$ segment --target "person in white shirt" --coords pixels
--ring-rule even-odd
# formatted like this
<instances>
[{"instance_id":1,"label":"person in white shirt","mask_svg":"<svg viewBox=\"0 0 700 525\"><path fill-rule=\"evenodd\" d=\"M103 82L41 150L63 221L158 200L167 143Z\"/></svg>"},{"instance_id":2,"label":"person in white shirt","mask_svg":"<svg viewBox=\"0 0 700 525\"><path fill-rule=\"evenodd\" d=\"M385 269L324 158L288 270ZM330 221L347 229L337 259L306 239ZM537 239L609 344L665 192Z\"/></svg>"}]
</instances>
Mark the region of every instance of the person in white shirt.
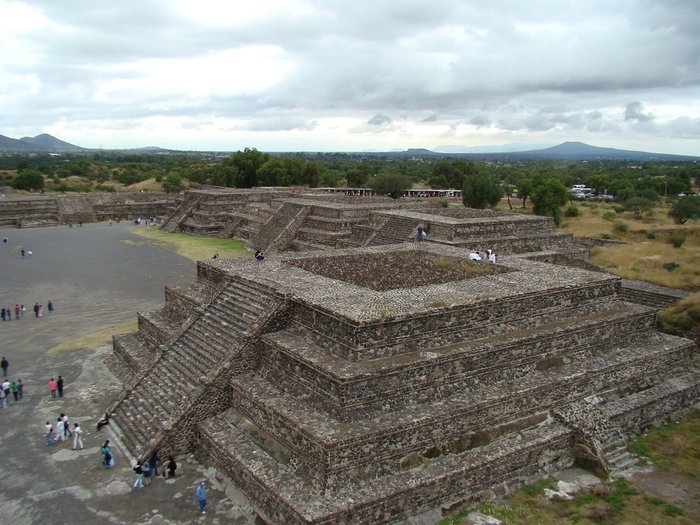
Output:
<instances>
[{"instance_id":1,"label":"person in white shirt","mask_svg":"<svg viewBox=\"0 0 700 525\"><path fill-rule=\"evenodd\" d=\"M47 421L45 427L45 436L47 440L47 446L52 444L52 440L51 436L53 428L49 421Z\"/></svg>"},{"instance_id":2,"label":"person in white shirt","mask_svg":"<svg viewBox=\"0 0 700 525\"><path fill-rule=\"evenodd\" d=\"M78 449L83 449L83 443L81 435L82 431L78 423L75 423L73 433L73 442L72 449L74 450Z\"/></svg>"},{"instance_id":3,"label":"person in white shirt","mask_svg":"<svg viewBox=\"0 0 700 525\"><path fill-rule=\"evenodd\" d=\"M64 425L63 420L60 416L57 420L57 423L55 431L54 440L56 442L65 440L64 439Z\"/></svg>"},{"instance_id":4,"label":"person in white shirt","mask_svg":"<svg viewBox=\"0 0 700 525\"><path fill-rule=\"evenodd\" d=\"M469 260L476 261L481 261L482 259L479 253L479 252L476 252L476 251L469 254Z\"/></svg>"},{"instance_id":5,"label":"person in white shirt","mask_svg":"<svg viewBox=\"0 0 700 525\"><path fill-rule=\"evenodd\" d=\"M496 263L496 252L491 252L488 258L489 261L494 264Z\"/></svg>"}]
</instances>

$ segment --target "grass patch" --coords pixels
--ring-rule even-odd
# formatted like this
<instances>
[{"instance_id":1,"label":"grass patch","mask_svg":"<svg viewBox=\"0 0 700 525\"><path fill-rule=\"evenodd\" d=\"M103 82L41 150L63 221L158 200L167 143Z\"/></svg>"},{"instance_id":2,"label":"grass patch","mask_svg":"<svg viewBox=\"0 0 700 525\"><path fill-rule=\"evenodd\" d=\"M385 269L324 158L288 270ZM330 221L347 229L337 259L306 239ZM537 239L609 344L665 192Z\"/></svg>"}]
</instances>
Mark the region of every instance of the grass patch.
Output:
<instances>
[{"instance_id":1,"label":"grass patch","mask_svg":"<svg viewBox=\"0 0 700 525\"><path fill-rule=\"evenodd\" d=\"M700 292L696 292L674 305L660 312L659 321L663 330L674 335L678 335L696 339L700 339Z\"/></svg>"},{"instance_id":2,"label":"grass patch","mask_svg":"<svg viewBox=\"0 0 700 525\"><path fill-rule=\"evenodd\" d=\"M174 251L179 255L194 261L210 259L217 252L220 258L235 258L253 255L246 248L243 242L238 240L198 236L182 233L170 233L154 228L135 227L131 230L133 233Z\"/></svg>"},{"instance_id":3,"label":"grass patch","mask_svg":"<svg viewBox=\"0 0 700 525\"><path fill-rule=\"evenodd\" d=\"M65 353L94 349L112 343L112 336L125 333L133 332L138 329L138 323L136 319L123 324L110 327L92 332L72 340L64 342L47 350L47 355L55 355Z\"/></svg>"},{"instance_id":4,"label":"grass patch","mask_svg":"<svg viewBox=\"0 0 700 525\"><path fill-rule=\"evenodd\" d=\"M677 472L693 478L700 479L700 431L700 411L696 411L678 423L671 422L639 438L631 443L631 448L637 453L650 459L658 470Z\"/></svg>"}]
</instances>

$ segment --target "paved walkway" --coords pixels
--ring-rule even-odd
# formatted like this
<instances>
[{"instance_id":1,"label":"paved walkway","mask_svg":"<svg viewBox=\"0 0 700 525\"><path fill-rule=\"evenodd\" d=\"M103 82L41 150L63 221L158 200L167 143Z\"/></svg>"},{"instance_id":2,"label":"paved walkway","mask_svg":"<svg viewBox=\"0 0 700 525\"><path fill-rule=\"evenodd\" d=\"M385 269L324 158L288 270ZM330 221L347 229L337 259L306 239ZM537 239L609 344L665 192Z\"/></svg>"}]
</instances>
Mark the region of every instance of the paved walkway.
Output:
<instances>
[{"instance_id":1,"label":"paved walkway","mask_svg":"<svg viewBox=\"0 0 700 525\"><path fill-rule=\"evenodd\" d=\"M162 307L165 284L190 283L195 277L195 264L131 233L132 225L124 223L118 225L92 224L81 227L0 230L0 238L8 236L8 244L0 243L0 307L24 303L27 309L24 319L0 322L0 353L10 360L9 380L23 379L25 394L21 401L8 400L7 408L0 411L0 522L16 525L44 523L59 524L107 523L116 524L255 523L255 514L235 488L223 486L191 457L180 458L185 474L169 481L159 477L144 489L131 489L134 475L122 449L115 447L116 468L103 468L99 449L105 439L113 439L107 428L97 433L95 423L120 386L102 362L112 349L108 347L50 356L45 352L51 347L93 331L136 319L136 312ZM72 423L78 422L84 430L84 450L72 451L69 440L48 447L42 432L46 420L55 424L60 413L66 413ZM199 515L194 491L199 480L209 479L209 502L206 515ZM65 377L65 397L52 399L46 386L50 377ZM50 299L56 306L54 315L35 318L31 307L37 302L46 306ZM22 258L21 248L34 252Z\"/></svg>"}]
</instances>

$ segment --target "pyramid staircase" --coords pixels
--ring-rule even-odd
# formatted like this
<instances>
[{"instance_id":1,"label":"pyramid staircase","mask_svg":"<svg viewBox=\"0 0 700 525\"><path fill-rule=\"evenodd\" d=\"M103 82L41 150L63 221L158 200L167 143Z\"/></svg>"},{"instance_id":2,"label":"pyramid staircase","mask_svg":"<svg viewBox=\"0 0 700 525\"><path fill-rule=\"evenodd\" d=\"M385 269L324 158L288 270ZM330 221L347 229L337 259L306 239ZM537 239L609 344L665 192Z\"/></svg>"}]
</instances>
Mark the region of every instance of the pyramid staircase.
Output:
<instances>
[{"instance_id":1,"label":"pyramid staircase","mask_svg":"<svg viewBox=\"0 0 700 525\"><path fill-rule=\"evenodd\" d=\"M319 329L318 316L302 314L303 304L290 309L295 313L283 329L261 335L257 367L230 377L231 404L224 414L200 424L199 454L231 477L254 501L263 514L274 523L384 523L424 511L448 499L472 497L495 485L571 465L577 449L588 448L607 473L616 473L635 462L627 451L619 420L614 426L602 410L584 400L604 392L610 398L658 386L688 366L693 347L689 341L654 332L655 315L651 309L620 302L615 295L602 296L592 292L587 300L574 301L561 289L540 307L507 317L495 316L426 331L405 331L405 337L359 349L345 347L340 326L331 333ZM677 402L695 384L690 380L686 389L677 391L670 403ZM365 326L350 330L358 340ZM625 414L633 413L637 407L630 403ZM468 315L455 310L453 316Z\"/></svg>"},{"instance_id":2,"label":"pyramid staircase","mask_svg":"<svg viewBox=\"0 0 700 525\"><path fill-rule=\"evenodd\" d=\"M193 193L188 193L185 200L180 205L177 209L166 221L161 227L163 230L171 233L177 231L180 226L192 212L195 209L202 198L202 195Z\"/></svg>"},{"instance_id":3,"label":"pyramid staircase","mask_svg":"<svg viewBox=\"0 0 700 525\"><path fill-rule=\"evenodd\" d=\"M212 400L210 388L220 377L239 367L245 367L245 350L255 336L283 304L283 300L262 285L240 278L229 281L211 302L204 313L198 317L165 349L157 360L108 409L122 432L122 440L135 457L144 457L169 435L183 435L182 439L189 439L187 414L196 409L210 413L219 409L220 400Z\"/></svg>"}]
</instances>

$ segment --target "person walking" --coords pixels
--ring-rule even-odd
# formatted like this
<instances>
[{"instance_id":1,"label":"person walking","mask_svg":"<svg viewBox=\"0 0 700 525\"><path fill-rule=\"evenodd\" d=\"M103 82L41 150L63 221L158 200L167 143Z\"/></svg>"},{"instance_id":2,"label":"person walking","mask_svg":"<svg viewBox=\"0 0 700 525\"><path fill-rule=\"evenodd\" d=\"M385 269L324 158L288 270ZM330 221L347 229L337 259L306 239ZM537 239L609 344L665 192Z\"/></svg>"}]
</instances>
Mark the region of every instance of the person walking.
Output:
<instances>
[{"instance_id":1,"label":"person walking","mask_svg":"<svg viewBox=\"0 0 700 525\"><path fill-rule=\"evenodd\" d=\"M0 368L2 368L3 373L3 377L7 377L7 374L10 362L3 356L1 361L0 359Z\"/></svg>"},{"instance_id":2,"label":"person walking","mask_svg":"<svg viewBox=\"0 0 700 525\"><path fill-rule=\"evenodd\" d=\"M48 314L51 316L54 310L54 306L52 302L53 301L49 301L47 305Z\"/></svg>"},{"instance_id":3,"label":"person walking","mask_svg":"<svg viewBox=\"0 0 700 525\"><path fill-rule=\"evenodd\" d=\"M112 468L114 464L113 459L109 445L109 440L106 440L101 448L101 452L104 456L103 463L107 468Z\"/></svg>"},{"instance_id":4,"label":"person walking","mask_svg":"<svg viewBox=\"0 0 700 525\"><path fill-rule=\"evenodd\" d=\"M52 399L56 397L57 388L57 384L56 380L52 377L48 383L48 387L50 391Z\"/></svg>"},{"instance_id":5,"label":"person walking","mask_svg":"<svg viewBox=\"0 0 700 525\"><path fill-rule=\"evenodd\" d=\"M11 383L8 381L10 380L5 379L5 380L2 384L2 388L6 397L10 397L9 396L11 392Z\"/></svg>"},{"instance_id":6,"label":"person walking","mask_svg":"<svg viewBox=\"0 0 700 525\"><path fill-rule=\"evenodd\" d=\"M75 450L79 449L83 450L83 443L81 433L82 435L82 430L77 422L74 424L72 449Z\"/></svg>"},{"instance_id":7,"label":"person walking","mask_svg":"<svg viewBox=\"0 0 700 525\"><path fill-rule=\"evenodd\" d=\"M23 388L24 386L21 379L18 379L17 383L18 385L18 391L19 399L21 400L23 397Z\"/></svg>"},{"instance_id":8,"label":"person walking","mask_svg":"<svg viewBox=\"0 0 700 525\"><path fill-rule=\"evenodd\" d=\"M18 384L14 381L10 384L10 389L13 395L15 401L19 401L19 388Z\"/></svg>"},{"instance_id":9,"label":"person walking","mask_svg":"<svg viewBox=\"0 0 700 525\"><path fill-rule=\"evenodd\" d=\"M49 421L47 421L45 425L45 435L47 442L47 446L51 445L52 443L52 436L53 428Z\"/></svg>"},{"instance_id":10,"label":"person walking","mask_svg":"<svg viewBox=\"0 0 700 525\"><path fill-rule=\"evenodd\" d=\"M205 508L207 504L207 494L204 481L201 481L198 486L196 490L196 495L198 500L200 513L205 515Z\"/></svg>"},{"instance_id":11,"label":"person walking","mask_svg":"<svg viewBox=\"0 0 700 525\"><path fill-rule=\"evenodd\" d=\"M21 312L19 304L16 304L14 308L15 314L15 318L17 321L20 317L20 314Z\"/></svg>"},{"instance_id":12,"label":"person walking","mask_svg":"<svg viewBox=\"0 0 700 525\"><path fill-rule=\"evenodd\" d=\"M35 317L38 318L39 316L39 306L38 302L33 306L33 310L35 314Z\"/></svg>"},{"instance_id":13,"label":"person walking","mask_svg":"<svg viewBox=\"0 0 700 525\"><path fill-rule=\"evenodd\" d=\"M55 430L54 441L56 442L63 441L64 439L64 429L63 431L64 425L63 420L60 416L57 419L57 424Z\"/></svg>"},{"instance_id":14,"label":"person walking","mask_svg":"<svg viewBox=\"0 0 700 525\"><path fill-rule=\"evenodd\" d=\"M133 469L136 474L136 477L132 488L144 488L143 479L143 466L140 460L137 461Z\"/></svg>"},{"instance_id":15,"label":"person walking","mask_svg":"<svg viewBox=\"0 0 700 525\"><path fill-rule=\"evenodd\" d=\"M158 463L159 459L158 454L158 449L157 449L152 452L148 462L149 468L152 472L152 475L157 476L158 474Z\"/></svg>"},{"instance_id":16,"label":"person walking","mask_svg":"<svg viewBox=\"0 0 700 525\"><path fill-rule=\"evenodd\" d=\"M0 408L5 409L7 405L7 396L4 391L4 389L0 388Z\"/></svg>"},{"instance_id":17,"label":"person walking","mask_svg":"<svg viewBox=\"0 0 700 525\"><path fill-rule=\"evenodd\" d=\"M57 387L58 397L63 397L64 380L61 375L59 375L56 384L57 382Z\"/></svg>"},{"instance_id":18,"label":"person walking","mask_svg":"<svg viewBox=\"0 0 700 525\"><path fill-rule=\"evenodd\" d=\"M65 437L70 437L72 436L72 432L70 428L70 425L68 416L62 413L61 416L63 422L64 436Z\"/></svg>"}]
</instances>

